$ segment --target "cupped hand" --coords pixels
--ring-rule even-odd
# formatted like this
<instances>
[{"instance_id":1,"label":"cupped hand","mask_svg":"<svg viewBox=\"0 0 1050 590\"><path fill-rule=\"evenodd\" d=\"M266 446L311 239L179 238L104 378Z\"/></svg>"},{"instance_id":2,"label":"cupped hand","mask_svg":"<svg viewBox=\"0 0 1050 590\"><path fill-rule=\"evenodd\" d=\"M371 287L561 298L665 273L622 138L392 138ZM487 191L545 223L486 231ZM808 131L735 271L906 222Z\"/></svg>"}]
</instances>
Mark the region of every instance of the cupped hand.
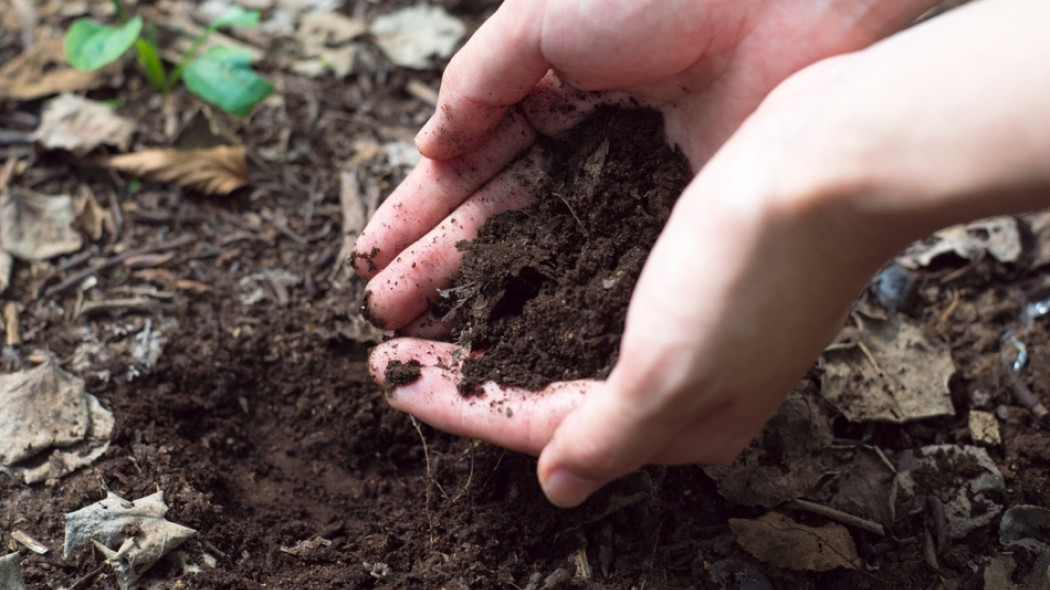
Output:
<instances>
[{"instance_id":1,"label":"cupped hand","mask_svg":"<svg viewBox=\"0 0 1050 590\"><path fill-rule=\"evenodd\" d=\"M507 1L451 62L443 80L437 112L416 140L425 158L380 209L357 242L354 265L369 280L367 310L382 326L418 337L393 339L374 350L371 368L380 383L390 360L422 362L422 378L391 392L390 404L440 429L540 455L539 477L550 500L564 507L577 504L602 485L647 463L716 463L730 460L747 444L840 324L842 313L884 252L858 261L857 237L839 217L783 197L785 139L773 115L750 123L708 161L778 82L817 59L862 47L906 23L924 8L923 3L889 0L791 3L722 1L626 3ZM558 383L537 394L486 384L482 398L459 397L455 346L423 338L441 334L448 328L427 315L427 297L448 286L460 259L455 243L472 237L490 215L527 204L534 196L539 157L530 150L537 133L560 134L597 103L638 101L663 112L667 138L683 151L699 174L680 199L641 276L629 310L619 362L607 380ZM807 107L807 83L791 99L768 109L787 117Z\"/></svg>"}]
</instances>

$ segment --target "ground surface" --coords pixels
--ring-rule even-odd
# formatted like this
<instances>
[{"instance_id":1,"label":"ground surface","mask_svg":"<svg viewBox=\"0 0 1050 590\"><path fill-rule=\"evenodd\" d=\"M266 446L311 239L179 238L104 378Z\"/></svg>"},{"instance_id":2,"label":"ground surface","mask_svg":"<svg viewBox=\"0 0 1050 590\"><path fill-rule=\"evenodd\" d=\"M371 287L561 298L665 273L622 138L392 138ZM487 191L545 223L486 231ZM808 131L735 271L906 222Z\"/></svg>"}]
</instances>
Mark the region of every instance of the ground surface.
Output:
<instances>
[{"instance_id":1,"label":"ground surface","mask_svg":"<svg viewBox=\"0 0 1050 590\"><path fill-rule=\"evenodd\" d=\"M289 73L275 60L259 66L278 86L280 100L262 105L246 122L218 117L249 147L254 184L228 197L205 196L165 184L128 184L128 178L84 165L74 156L5 139L0 154L23 165L9 185L50 194L74 194L86 187L121 223L77 252L41 262L16 261L4 302L15 302L22 340L3 349L3 372L29 368L50 352L114 413L116 426L109 450L91 466L59 479L28 485L0 475L0 544L15 552L28 588L117 588L113 572L86 548L62 558L63 515L103 498L99 482L131 500L163 489L170 508L167 518L199 532L149 572L160 588L239 589L444 588L994 588L997 580L1034 588L1047 564L1039 550L1001 546L999 516L959 538L944 537L944 504L976 474L974 466L944 459L938 469L916 470L922 499L893 516L874 510L860 516L886 526L882 535L847 523L847 538L858 550L852 566L818 573L815 566L757 558L741 548L742 524L767 514L768 504L727 500L727 480L696 467L651 468L608 487L576 511L550 508L535 483L533 458L441 434L389 409L365 370L366 349L378 336L354 314L363 285L343 269L340 252L350 196L366 202L386 195L407 170L381 145L410 139L429 113L439 70L415 71L392 67L366 39L360 69L342 80ZM949 255L913 273L917 294L904 313L930 341L947 343L957 369L949 384L954 415L908 423L850 422L818 399L821 373L815 368L792 403L748 457L778 477L793 471L802 453L828 460L804 498L821 504L845 472L867 473L870 457L886 457L887 471L854 500L884 500L884 480L925 444L973 444L969 416L974 409L990 410L1002 432L1002 443L986 447L1005 485L985 495L1002 508L1028 504L1050 509L1050 432L1016 400L999 351L1002 332L1017 328L1026 304L1046 297L1037 226L1021 221L1025 252L1011 264L984 255L972 261ZM200 103L180 91L166 104L145 87L129 61L123 85L87 92L93 98L116 100L118 112L137 122L137 146L164 146ZM1022 334L1030 362L1016 374L1039 400L1050 397L1050 346L1043 318ZM0 99L0 129L19 137L36 128L43 100ZM132 356L133 336L157 330L168 339L153 367L144 366ZM347 2L341 12L367 19L397 9L397 3ZM6 21L0 40L0 65L23 51L20 33ZM779 508L797 524L820 528L833 520L790 503ZM473 26L486 14L486 3L448 2L451 11ZM796 436L780 436L779 425L793 425L799 407L822 421ZM174 241L171 256L117 260L117 256ZM69 20L41 1L39 34ZM69 288L63 280L110 261L86 288ZM42 556L13 539L16 529L49 548ZM84 314L85 301L113 303Z\"/></svg>"}]
</instances>

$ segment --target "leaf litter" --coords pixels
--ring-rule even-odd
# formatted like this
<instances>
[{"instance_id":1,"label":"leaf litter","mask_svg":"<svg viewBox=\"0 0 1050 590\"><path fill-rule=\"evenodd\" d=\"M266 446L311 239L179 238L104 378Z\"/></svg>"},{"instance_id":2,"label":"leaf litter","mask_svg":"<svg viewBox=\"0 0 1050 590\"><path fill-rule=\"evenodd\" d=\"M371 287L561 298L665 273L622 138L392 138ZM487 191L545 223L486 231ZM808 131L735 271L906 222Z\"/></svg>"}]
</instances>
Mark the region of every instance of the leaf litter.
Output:
<instances>
[{"instance_id":1,"label":"leaf litter","mask_svg":"<svg viewBox=\"0 0 1050 590\"><path fill-rule=\"evenodd\" d=\"M117 573L117 583L125 590L133 586L158 560L193 536L197 532L191 528L166 520L168 507L164 500L164 493L160 491L134 501L128 501L109 490L105 499L65 515L65 538L63 554L67 559L80 547L91 545L102 554L106 563Z\"/></svg>"}]
</instances>

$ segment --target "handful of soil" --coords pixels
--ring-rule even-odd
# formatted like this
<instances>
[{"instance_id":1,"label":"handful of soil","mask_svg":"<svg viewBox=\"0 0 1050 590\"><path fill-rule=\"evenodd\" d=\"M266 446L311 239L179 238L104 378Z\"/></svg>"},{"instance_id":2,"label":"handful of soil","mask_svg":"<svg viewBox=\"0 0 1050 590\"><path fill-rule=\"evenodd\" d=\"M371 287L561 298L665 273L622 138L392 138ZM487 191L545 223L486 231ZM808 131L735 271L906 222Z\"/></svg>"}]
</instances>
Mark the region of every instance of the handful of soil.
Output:
<instances>
[{"instance_id":1,"label":"handful of soil","mask_svg":"<svg viewBox=\"0 0 1050 590\"><path fill-rule=\"evenodd\" d=\"M465 349L486 351L465 361L460 393L469 394L485 381L537 390L554 381L606 377L616 362L628 304L643 265L676 200L692 177L687 161L663 142L661 114L644 109L601 109L564 139L543 139L548 156L540 201L522 209L503 213L489 219L473 241L458 244L464 259L452 286L434 304L437 316L457 314L461 322L451 336Z\"/></svg>"}]
</instances>

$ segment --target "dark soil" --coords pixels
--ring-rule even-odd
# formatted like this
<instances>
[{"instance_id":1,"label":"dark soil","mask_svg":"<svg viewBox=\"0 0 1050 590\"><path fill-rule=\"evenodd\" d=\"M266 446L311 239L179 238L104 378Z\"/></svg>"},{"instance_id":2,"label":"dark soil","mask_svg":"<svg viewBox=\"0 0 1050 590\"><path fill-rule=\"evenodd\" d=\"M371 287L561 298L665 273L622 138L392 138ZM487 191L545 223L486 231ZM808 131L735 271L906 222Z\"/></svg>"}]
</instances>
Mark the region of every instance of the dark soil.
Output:
<instances>
[{"instance_id":1,"label":"dark soil","mask_svg":"<svg viewBox=\"0 0 1050 590\"><path fill-rule=\"evenodd\" d=\"M452 335L465 349L486 351L464 361L461 392L468 393L487 380L536 390L551 382L607 376L616 361L628 303L645 259L670 213L671 207L691 178L687 161L663 142L661 115L648 110L602 109L563 140L545 140L548 156L540 201L528 207L498 215L487 221L473 241L459 244L464 253L461 270L447 293L461 322Z\"/></svg>"},{"instance_id":2,"label":"dark soil","mask_svg":"<svg viewBox=\"0 0 1050 590\"><path fill-rule=\"evenodd\" d=\"M77 253L42 262L17 262L2 303L14 303L23 340L0 350L0 371L34 367L49 351L115 414L117 428L109 450L91 466L57 480L29 486L0 474L0 544L15 552L28 588L116 589L114 573L86 548L62 558L63 515L104 497L100 482L127 499L165 491L169 520L194 528L198 534L150 571L161 589L224 590L386 588L420 589L701 588L866 589L981 588L989 557L1011 552L1017 564L1014 583L1045 566L1036 556L998 544L998 521L940 549L936 569L924 556L924 514L902 514L883 537L850 527L863 562L861 571L797 572L759 562L736 545L729 518L756 518L767 510L725 501L701 467L649 468L608 486L578 510L556 510L546 502L535 480L535 459L484 444L441 434L390 409L367 371L367 348L381 338L356 314L364 283L347 272L341 259L341 172L358 181L364 201L390 193L406 170L368 151L367 144L409 141L434 108L417 87L438 88L439 70L419 72L394 68L366 41L361 67L344 80L304 77L283 67L279 50L260 67L281 94L245 121L220 118L246 144L256 165L253 187L226 198L209 197L88 168L67 154L43 152L5 138L0 155L20 164L11 186L52 194L92 193L120 222ZM908 450L935 443L971 444L966 415L973 409L995 411L1003 431L1003 444L987 450L1007 481L1003 505L1030 504L1050 509L1050 431L1014 400L999 359L1000 335L1017 324L1024 302L1045 296L1045 266L948 259L915 275L919 286L911 314L929 336L949 343L958 371L951 384L957 416L905 424L853 424L832 415L835 446L812 451L848 457L827 480L854 470L865 449L877 449L893 463ZM180 89L166 102L148 87L128 60L121 85L87 92L91 98L114 101L138 126L135 148L168 145L179 127L201 104ZM549 199L551 227L564 231L587 224L591 209L564 204L589 182L586 151L567 177L548 181L563 198ZM1050 401L1050 344L1043 317L1025 336L1030 362L1020 376L1039 400ZM0 131L26 134L36 128L43 101L0 100ZM549 267L523 261L511 273L531 287L504 305L524 309L553 273ZM616 224L657 223L669 203L639 201L629 192ZM163 353L151 368L136 360L131 339L149 326L168 337ZM773 471L790 471L788 445L808 439L766 433L762 458ZM40 29L65 30L70 20L57 0L37 0ZM662 175L636 161L636 173L608 179L645 194ZM348 1L341 11L368 18L415 2ZM446 7L475 25L493 8L489 2L448 0ZM612 259L592 262L596 281L613 280L618 296L631 292ZM118 262L123 253L176 241L171 258ZM581 332L575 337L614 348L619 319L602 318L607 334ZM0 29L0 62L22 52L17 28ZM646 245L634 238L614 244L619 258L640 265ZM58 290L53 287L93 267L94 283ZM18 530L50 549L41 556L13 540ZM109 311L79 314L83 302L114 302ZM819 527L827 519L785 508L798 521ZM963 473L925 480L929 486L957 485ZM598 374L615 361L612 352L581 374ZM607 162L623 156L623 147L610 141ZM150 303L126 308L114 303L136 297ZM559 260L550 251L535 252L548 266ZM587 226L592 236L616 242L599 227ZM15 12L0 0L0 22ZM499 336L476 344L494 352ZM810 378L801 390L816 396L816 383Z\"/></svg>"}]
</instances>

